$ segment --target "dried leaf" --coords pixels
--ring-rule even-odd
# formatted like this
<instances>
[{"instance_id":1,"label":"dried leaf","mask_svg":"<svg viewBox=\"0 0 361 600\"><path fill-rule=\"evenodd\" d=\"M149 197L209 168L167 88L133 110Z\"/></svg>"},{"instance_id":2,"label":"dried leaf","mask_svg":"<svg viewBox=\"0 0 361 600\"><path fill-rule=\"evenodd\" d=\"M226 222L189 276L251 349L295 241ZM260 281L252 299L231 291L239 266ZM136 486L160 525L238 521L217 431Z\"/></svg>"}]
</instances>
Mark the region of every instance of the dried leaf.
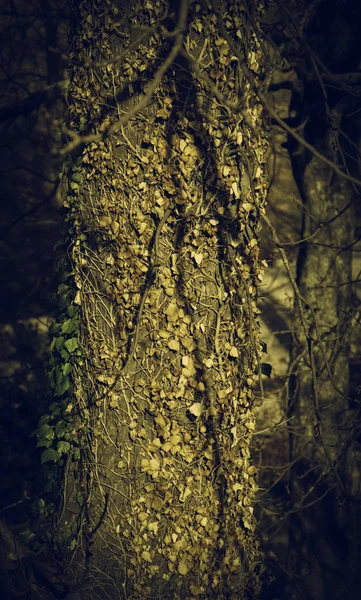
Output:
<instances>
[{"instance_id":1,"label":"dried leaf","mask_svg":"<svg viewBox=\"0 0 361 600\"><path fill-rule=\"evenodd\" d=\"M175 321L177 320L179 311L178 308L177 304L173 302L171 302L165 311L165 313L170 321Z\"/></svg>"},{"instance_id":2,"label":"dried leaf","mask_svg":"<svg viewBox=\"0 0 361 600\"><path fill-rule=\"evenodd\" d=\"M141 557L142 559L150 563L152 562L151 556L149 551L144 550L143 552L142 550Z\"/></svg>"},{"instance_id":3,"label":"dried leaf","mask_svg":"<svg viewBox=\"0 0 361 600\"><path fill-rule=\"evenodd\" d=\"M198 417L202 414L203 410L203 406L202 403L198 402L196 402L189 408L189 412L195 416Z\"/></svg>"},{"instance_id":4,"label":"dried leaf","mask_svg":"<svg viewBox=\"0 0 361 600\"><path fill-rule=\"evenodd\" d=\"M149 462L149 470L154 471L158 471L160 467L160 463L159 462L156 458L152 458Z\"/></svg>"},{"instance_id":5,"label":"dried leaf","mask_svg":"<svg viewBox=\"0 0 361 600\"><path fill-rule=\"evenodd\" d=\"M112 221L112 219L108 216L104 216L99 219L99 225L102 227L107 227L111 225Z\"/></svg>"},{"instance_id":6,"label":"dried leaf","mask_svg":"<svg viewBox=\"0 0 361 600\"><path fill-rule=\"evenodd\" d=\"M232 184L232 190L234 195L236 199L239 199L241 196L240 191L238 185L238 184L235 180Z\"/></svg>"},{"instance_id":7,"label":"dried leaf","mask_svg":"<svg viewBox=\"0 0 361 600\"><path fill-rule=\"evenodd\" d=\"M173 351L178 352L180 348L179 340L177 339L171 339L170 341L169 339L168 345L167 343L169 349Z\"/></svg>"},{"instance_id":8,"label":"dried leaf","mask_svg":"<svg viewBox=\"0 0 361 600\"><path fill-rule=\"evenodd\" d=\"M186 564L181 562L178 566L178 573L182 575L186 575L188 572L188 568Z\"/></svg>"},{"instance_id":9,"label":"dried leaf","mask_svg":"<svg viewBox=\"0 0 361 600\"><path fill-rule=\"evenodd\" d=\"M173 445L171 446L175 446L181 442L181 436L174 434L169 437L169 442Z\"/></svg>"}]
</instances>

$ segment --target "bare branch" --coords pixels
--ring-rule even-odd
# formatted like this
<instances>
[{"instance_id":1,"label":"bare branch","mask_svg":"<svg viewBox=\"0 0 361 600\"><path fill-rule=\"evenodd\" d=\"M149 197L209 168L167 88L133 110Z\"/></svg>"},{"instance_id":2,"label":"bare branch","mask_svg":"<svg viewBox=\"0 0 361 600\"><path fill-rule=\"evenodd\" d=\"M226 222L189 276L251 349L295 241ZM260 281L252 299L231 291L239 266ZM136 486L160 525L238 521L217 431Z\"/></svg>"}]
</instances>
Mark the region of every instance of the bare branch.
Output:
<instances>
[{"instance_id":1,"label":"bare branch","mask_svg":"<svg viewBox=\"0 0 361 600\"><path fill-rule=\"evenodd\" d=\"M228 33L225 27L218 8L215 6L215 2L213 2L214 7L217 15L219 27L222 35L228 43L232 51L237 58L240 66L245 76L250 83L262 106L279 125L300 144L306 148L316 157L322 162L327 165L340 176L358 186L361 186L361 180L358 179L342 171L337 164L330 160L309 143L300 135L281 118L278 115L269 104L266 97L260 90L253 76L247 68L245 62L245 60L231 36Z\"/></svg>"},{"instance_id":2,"label":"bare branch","mask_svg":"<svg viewBox=\"0 0 361 600\"><path fill-rule=\"evenodd\" d=\"M182 0L180 7L178 22L176 28L176 36L174 45L168 56L159 68L155 75L153 80L148 89L141 100L120 119L106 128L104 132L100 134L94 134L86 136L80 136L77 132L67 129L63 131L73 139L57 153L61 156L66 155L80 145L85 143L103 141L126 125L129 121L147 106L165 74L174 61L181 49L183 42L188 10L188 0Z\"/></svg>"}]
</instances>

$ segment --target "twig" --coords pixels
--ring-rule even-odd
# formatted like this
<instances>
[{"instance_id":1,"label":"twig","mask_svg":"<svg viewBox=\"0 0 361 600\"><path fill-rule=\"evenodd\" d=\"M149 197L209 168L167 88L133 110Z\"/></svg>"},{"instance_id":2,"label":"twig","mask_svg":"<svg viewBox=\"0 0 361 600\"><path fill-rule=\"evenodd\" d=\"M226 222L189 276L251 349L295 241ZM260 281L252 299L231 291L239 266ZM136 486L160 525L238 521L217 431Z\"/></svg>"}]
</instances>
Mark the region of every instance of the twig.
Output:
<instances>
[{"instance_id":1,"label":"twig","mask_svg":"<svg viewBox=\"0 0 361 600\"><path fill-rule=\"evenodd\" d=\"M257 85L253 76L247 68L245 63L245 59L241 54L238 48L224 26L223 21L218 8L215 6L215 2L213 2L217 16L219 27L222 35L227 41L231 50L237 58L241 69L244 75L251 85L255 94L264 108L276 122L300 144L306 148L323 163L327 165L340 176L350 181L356 185L361 187L361 180L358 179L342 171L337 164L330 160L297 133L297 130L292 128L270 107L266 97L262 93Z\"/></svg>"},{"instance_id":2,"label":"twig","mask_svg":"<svg viewBox=\"0 0 361 600\"><path fill-rule=\"evenodd\" d=\"M103 133L99 134L93 134L85 136L81 136L75 131L66 129L63 131L73 139L59 151L60 156L67 154L82 144L102 141L125 126L130 120L145 108L148 104L159 85L163 77L179 53L181 49L183 42L188 10L188 0L182 0L179 12L179 17L176 29L177 33L175 38L175 42L171 51L156 73L152 82L141 100L120 119L105 129Z\"/></svg>"},{"instance_id":3,"label":"twig","mask_svg":"<svg viewBox=\"0 0 361 600\"><path fill-rule=\"evenodd\" d=\"M127 358L121 370L122 373L126 368L134 356L138 345L141 321L145 305L147 299L159 265L158 259L159 255L159 237L163 227L171 212L171 209L168 209L160 221L156 229L154 240L154 259L149 269L147 278L141 300L138 312L137 320L132 349Z\"/></svg>"}]
</instances>

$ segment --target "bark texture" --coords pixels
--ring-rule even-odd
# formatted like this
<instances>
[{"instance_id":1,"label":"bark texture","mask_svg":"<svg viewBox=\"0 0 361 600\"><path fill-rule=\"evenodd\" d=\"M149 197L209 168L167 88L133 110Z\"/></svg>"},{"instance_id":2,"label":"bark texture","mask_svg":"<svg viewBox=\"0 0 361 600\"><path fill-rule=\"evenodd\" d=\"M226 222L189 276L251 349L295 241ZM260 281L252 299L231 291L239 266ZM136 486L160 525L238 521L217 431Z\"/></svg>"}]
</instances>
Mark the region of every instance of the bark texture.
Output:
<instances>
[{"instance_id":1,"label":"bark texture","mask_svg":"<svg viewBox=\"0 0 361 600\"><path fill-rule=\"evenodd\" d=\"M68 441L63 511L58 521L58 533L72 531L65 548L74 552L68 566L79 586L72 598L257 598L262 569L252 505L256 486L249 446L255 425L253 392L261 347L258 337L257 289L265 266L259 261L258 238L266 191L264 168L267 145L262 129L262 109L254 92L262 72L262 53L257 26L261 3L224 2L221 12L218 4L136 2L129 7L94 1L80 3L73 16L73 78L69 94L70 114L67 149L74 149L68 172L69 191L66 201L71 273L64 294L72 298L70 312L61 327L62 342L55 342L54 348L70 366L62 369L68 379L58 391L61 414L49 422L66 418L72 428ZM79 134L88 143L79 145ZM73 318L79 328L72 331Z\"/></svg>"}]
</instances>

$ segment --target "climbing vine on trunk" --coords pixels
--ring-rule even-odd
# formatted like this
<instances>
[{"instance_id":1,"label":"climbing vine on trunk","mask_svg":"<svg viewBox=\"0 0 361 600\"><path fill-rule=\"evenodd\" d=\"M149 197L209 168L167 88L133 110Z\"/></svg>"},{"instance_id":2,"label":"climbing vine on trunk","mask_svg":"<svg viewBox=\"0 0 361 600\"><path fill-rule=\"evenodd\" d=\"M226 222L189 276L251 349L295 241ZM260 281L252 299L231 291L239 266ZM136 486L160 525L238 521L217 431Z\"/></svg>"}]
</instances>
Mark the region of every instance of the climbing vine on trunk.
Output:
<instances>
[{"instance_id":1,"label":"climbing vine on trunk","mask_svg":"<svg viewBox=\"0 0 361 600\"><path fill-rule=\"evenodd\" d=\"M262 75L263 57L257 24L262 3L225 2L221 12L218 3L196 3L134 2L130 8L104 1L82 2L74 9L71 62L73 66L69 97L69 117L63 154L67 154L68 192L64 200L68 275L60 290L65 318L55 327L51 373L57 401L43 421L44 461L62 466L65 473L61 511L57 523L57 540L68 559L68 568L77 583L79 598L253 598L259 593L262 565L252 505L256 489L255 470L250 461L250 445L255 424L254 393L262 348L259 339L257 292L265 265L259 260L258 235L266 197L265 163L268 146L262 128L262 109L254 90Z\"/></svg>"}]
</instances>

